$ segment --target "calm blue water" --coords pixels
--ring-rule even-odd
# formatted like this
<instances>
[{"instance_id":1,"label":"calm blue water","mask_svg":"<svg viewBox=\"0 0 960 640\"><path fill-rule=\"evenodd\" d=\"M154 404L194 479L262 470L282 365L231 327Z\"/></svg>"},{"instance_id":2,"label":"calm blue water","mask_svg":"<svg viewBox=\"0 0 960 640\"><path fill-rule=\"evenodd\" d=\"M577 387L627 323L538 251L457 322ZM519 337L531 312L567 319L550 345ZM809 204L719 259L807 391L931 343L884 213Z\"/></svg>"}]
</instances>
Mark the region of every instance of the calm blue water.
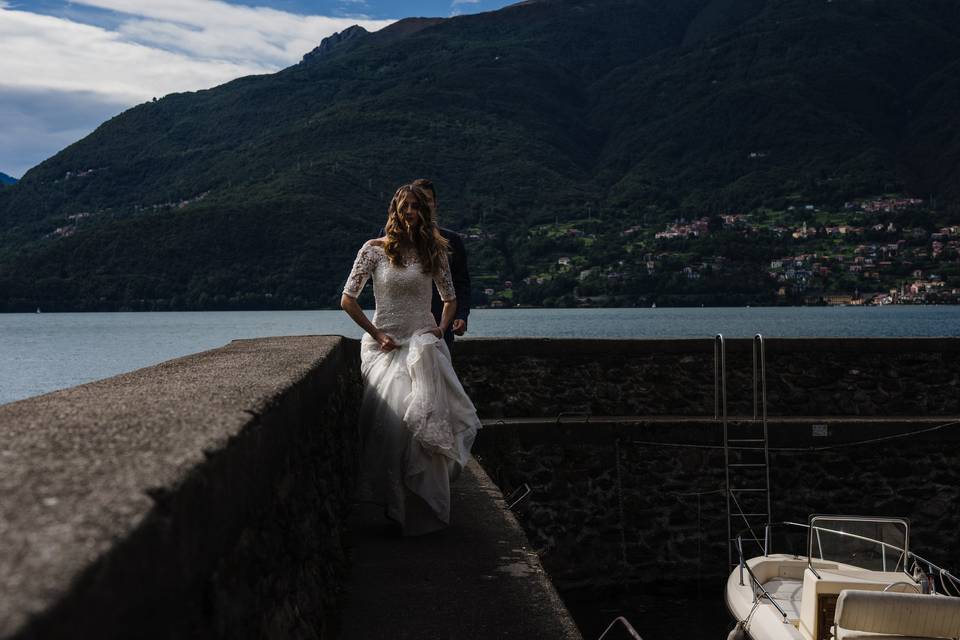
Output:
<instances>
[{"instance_id":1,"label":"calm blue water","mask_svg":"<svg viewBox=\"0 0 960 640\"><path fill-rule=\"evenodd\" d=\"M261 312L88 313L0 314L0 404L106 377L195 352L222 346L236 338L312 334L339 334L358 338L362 332L341 311L269 311ZM881 307L630 309L557 309L477 310L472 313L468 335L478 337L636 338L651 337L707 337L719 332L729 337L748 337L759 331L767 336L960 336L960 307L937 306L923 307Z\"/></svg>"}]
</instances>

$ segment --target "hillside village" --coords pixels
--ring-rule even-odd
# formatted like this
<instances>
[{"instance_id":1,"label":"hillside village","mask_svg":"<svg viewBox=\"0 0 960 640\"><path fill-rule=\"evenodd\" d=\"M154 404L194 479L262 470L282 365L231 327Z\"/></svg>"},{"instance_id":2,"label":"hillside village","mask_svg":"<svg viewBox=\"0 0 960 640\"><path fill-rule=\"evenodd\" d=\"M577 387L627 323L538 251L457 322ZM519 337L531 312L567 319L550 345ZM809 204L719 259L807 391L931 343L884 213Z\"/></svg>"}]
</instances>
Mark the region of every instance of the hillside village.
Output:
<instances>
[{"instance_id":1,"label":"hillside village","mask_svg":"<svg viewBox=\"0 0 960 640\"><path fill-rule=\"evenodd\" d=\"M474 269L474 304L496 308L519 306L608 306L756 304L809 305L953 304L960 302L960 224L940 221L927 202L914 197L880 196L844 204L836 210L811 204L790 205L781 210L764 209L752 212L676 219L671 223L619 225L592 215L586 219L539 225L530 230L527 244L529 255L498 258L492 248L505 246L496 236L474 226L464 234ZM509 273L506 263L526 266Z\"/></svg>"}]
</instances>

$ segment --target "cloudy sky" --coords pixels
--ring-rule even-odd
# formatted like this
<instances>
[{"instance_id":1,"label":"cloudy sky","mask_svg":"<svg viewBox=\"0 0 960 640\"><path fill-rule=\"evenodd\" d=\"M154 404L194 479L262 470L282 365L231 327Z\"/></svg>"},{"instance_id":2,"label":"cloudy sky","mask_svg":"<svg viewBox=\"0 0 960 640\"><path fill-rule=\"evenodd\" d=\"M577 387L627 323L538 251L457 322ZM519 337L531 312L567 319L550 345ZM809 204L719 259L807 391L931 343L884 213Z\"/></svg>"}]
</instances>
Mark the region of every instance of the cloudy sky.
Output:
<instances>
[{"instance_id":1,"label":"cloudy sky","mask_svg":"<svg viewBox=\"0 0 960 640\"><path fill-rule=\"evenodd\" d=\"M492 10L511 4L514 0L175 0L0 0L0 171L18 178L31 167L92 131L98 124L135 104L173 92L207 88L244 75L272 72L295 63L326 36L357 23L372 31L407 16L448 16Z\"/></svg>"}]
</instances>

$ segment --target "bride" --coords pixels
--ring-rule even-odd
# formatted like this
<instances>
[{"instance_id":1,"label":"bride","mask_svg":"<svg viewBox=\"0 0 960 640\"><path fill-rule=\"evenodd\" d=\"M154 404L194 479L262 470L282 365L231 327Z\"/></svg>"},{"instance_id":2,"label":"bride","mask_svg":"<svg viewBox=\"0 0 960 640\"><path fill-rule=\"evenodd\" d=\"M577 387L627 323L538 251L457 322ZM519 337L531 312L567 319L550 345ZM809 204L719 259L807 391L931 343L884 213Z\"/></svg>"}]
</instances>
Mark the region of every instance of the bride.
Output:
<instances>
[{"instance_id":1,"label":"bride","mask_svg":"<svg viewBox=\"0 0 960 640\"><path fill-rule=\"evenodd\" d=\"M361 368L364 380L364 394L360 414L360 460L356 499L383 505L387 517L399 524L403 535L419 535L445 528L450 522L450 484L466 465L480 422L452 367L450 353L442 336L454 318L457 304L447 256L447 242L440 234L426 194L416 186L404 185L397 190L389 206L384 237L365 242L359 251L343 291L341 307L366 332L361 341ZM371 276L376 306L372 321L366 317L356 299ZM432 282L436 285L444 304L439 327L431 312Z\"/></svg>"}]
</instances>

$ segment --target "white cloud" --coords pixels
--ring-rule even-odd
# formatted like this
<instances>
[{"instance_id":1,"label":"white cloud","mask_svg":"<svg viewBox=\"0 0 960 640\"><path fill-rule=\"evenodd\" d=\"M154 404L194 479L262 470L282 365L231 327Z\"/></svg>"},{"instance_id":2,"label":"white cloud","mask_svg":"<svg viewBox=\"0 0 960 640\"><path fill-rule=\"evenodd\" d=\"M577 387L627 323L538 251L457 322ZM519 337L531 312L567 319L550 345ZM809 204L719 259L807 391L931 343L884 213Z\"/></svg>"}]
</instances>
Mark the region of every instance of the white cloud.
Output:
<instances>
[{"instance_id":1,"label":"white cloud","mask_svg":"<svg viewBox=\"0 0 960 640\"><path fill-rule=\"evenodd\" d=\"M0 90L7 88L46 90L85 91L108 96L120 102L135 103L151 97L177 91L205 88L242 75L267 72L272 67L252 61L239 63L215 59L199 60L183 54L146 46L125 40L119 33L54 17L3 9L0 13L0 58L6 61L7 70L0 81Z\"/></svg>"},{"instance_id":2,"label":"white cloud","mask_svg":"<svg viewBox=\"0 0 960 640\"><path fill-rule=\"evenodd\" d=\"M73 3L120 13L109 28L19 9L7 0L0 0L0 60L4 60L4 72L0 78L0 170L15 175L93 130L103 119L131 105L170 93L208 88L245 75L269 73L294 63L326 37L356 23L373 32L393 21L298 15L269 8L240 6L216 0L78 0ZM65 109L59 120L71 122L70 126L56 125L58 117L43 106L45 117L37 119L23 101L31 97ZM87 120L79 121L70 111L70 103L81 95L86 103L102 105L100 109L84 109Z\"/></svg>"},{"instance_id":3,"label":"white cloud","mask_svg":"<svg viewBox=\"0 0 960 640\"><path fill-rule=\"evenodd\" d=\"M149 3L136 3L125 0L80 0L84 4L131 14L114 30L24 11L0 9L0 58L6 62L2 84L23 87L92 91L133 102L170 92L206 88L243 75L271 72L293 63L319 43L321 39L357 22L351 19L296 15L271 9L240 7L213 0L154 0ZM363 26L369 30L379 29L391 21L364 21Z\"/></svg>"},{"instance_id":4,"label":"white cloud","mask_svg":"<svg viewBox=\"0 0 960 640\"><path fill-rule=\"evenodd\" d=\"M137 0L73 0L77 4L115 11L132 17L120 26L120 33L130 40L152 46L184 52L192 56L240 62L255 60L259 63L277 66L289 65L317 45L322 38L358 23L371 32L390 24L392 20L358 20L350 18L295 14L270 8L234 5L218 0L152 0L148 3Z\"/></svg>"}]
</instances>

